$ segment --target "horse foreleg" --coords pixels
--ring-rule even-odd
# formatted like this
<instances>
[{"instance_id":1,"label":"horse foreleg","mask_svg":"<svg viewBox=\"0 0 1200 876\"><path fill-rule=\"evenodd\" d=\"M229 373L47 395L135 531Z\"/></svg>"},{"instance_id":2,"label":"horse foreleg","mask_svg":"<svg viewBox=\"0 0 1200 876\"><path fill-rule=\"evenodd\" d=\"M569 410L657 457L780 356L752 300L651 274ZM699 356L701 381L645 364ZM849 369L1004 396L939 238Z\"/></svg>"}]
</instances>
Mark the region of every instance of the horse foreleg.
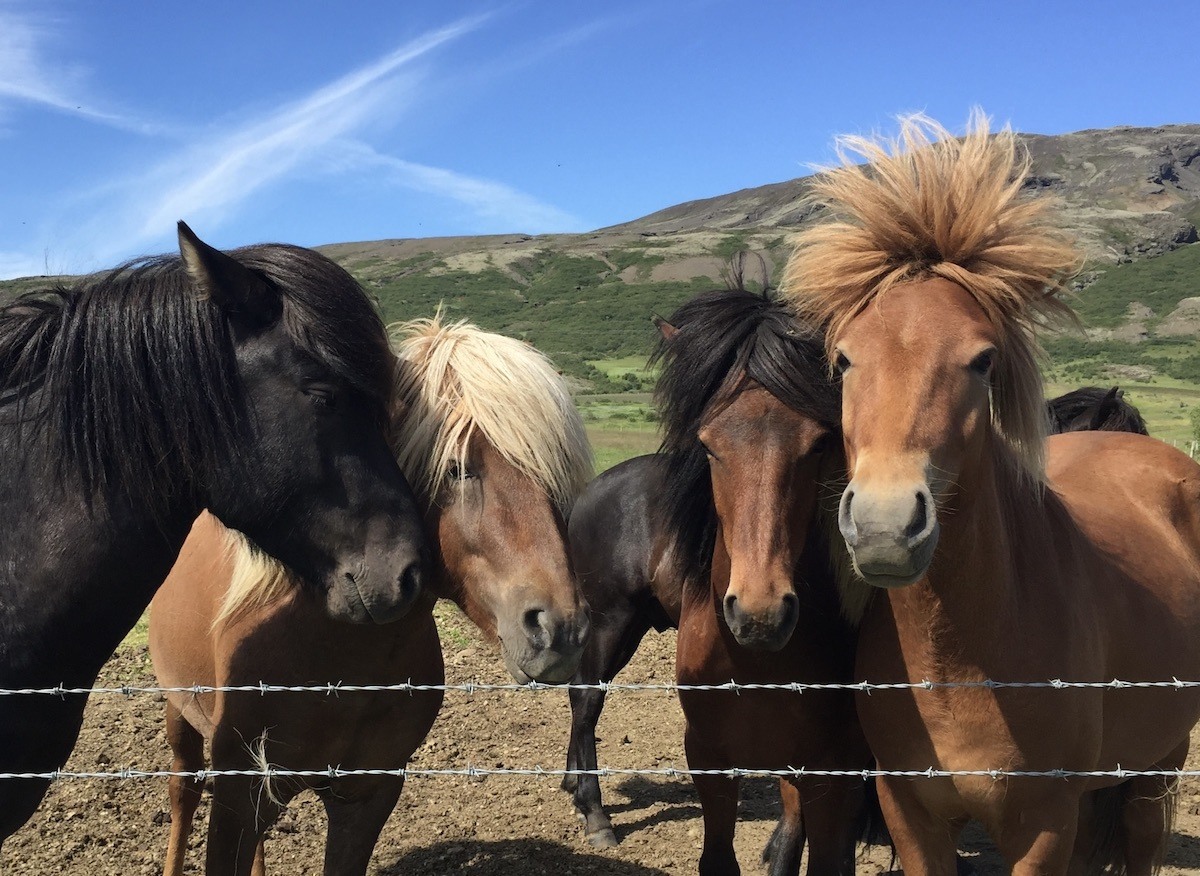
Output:
<instances>
[{"instance_id":1,"label":"horse foreleg","mask_svg":"<svg viewBox=\"0 0 1200 876\"><path fill-rule=\"evenodd\" d=\"M803 818L808 837L809 855L807 876L848 876L853 873L858 831L865 799L862 779L838 777L829 778L807 777L797 781L803 808ZM797 867L799 863L799 850L797 850Z\"/></svg>"},{"instance_id":2,"label":"horse foreleg","mask_svg":"<svg viewBox=\"0 0 1200 876\"><path fill-rule=\"evenodd\" d=\"M1079 824L1080 802L1078 792L1073 793L1068 789L1058 796L1029 798L1010 786L1010 795L1006 800L1000 823L993 836L1002 855L1011 866L1012 876L1055 876L1070 872Z\"/></svg>"},{"instance_id":3,"label":"horse foreleg","mask_svg":"<svg viewBox=\"0 0 1200 876\"><path fill-rule=\"evenodd\" d=\"M699 876L740 876L740 870L733 847L739 795L739 780L732 776L694 776L694 781L701 803L704 827L703 848L699 863Z\"/></svg>"},{"instance_id":4,"label":"horse foreleg","mask_svg":"<svg viewBox=\"0 0 1200 876\"><path fill-rule=\"evenodd\" d=\"M957 876L956 841L960 826L946 822L929 813L915 793L909 780L885 776L878 778L876 785L880 807L905 876ZM927 778L915 781L935 781Z\"/></svg>"},{"instance_id":5,"label":"horse foreleg","mask_svg":"<svg viewBox=\"0 0 1200 876\"><path fill-rule=\"evenodd\" d=\"M203 790L203 780L174 776L169 779L169 790L171 817L164 876L183 876L187 843ZM165 710L165 722L167 738L173 754L172 772L197 772L205 766L202 735L186 721L174 703L168 699Z\"/></svg>"},{"instance_id":6,"label":"horse foreleg","mask_svg":"<svg viewBox=\"0 0 1200 876\"><path fill-rule=\"evenodd\" d=\"M1175 796L1178 792L1177 778L1141 776L1130 780L1125 789L1124 803L1121 814L1122 851L1128 876L1151 876L1160 866L1171 827ZM1189 747L1189 740L1185 738L1182 744L1166 758L1155 765L1156 769L1171 770L1180 769L1185 763Z\"/></svg>"},{"instance_id":7,"label":"horse foreleg","mask_svg":"<svg viewBox=\"0 0 1200 876\"><path fill-rule=\"evenodd\" d=\"M332 787L321 792L328 819L328 827L323 876L364 876L380 834L401 795L404 783L404 778L388 777L370 777L354 783L347 779L337 780Z\"/></svg>"},{"instance_id":8,"label":"horse foreleg","mask_svg":"<svg viewBox=\"0 0 1200 876\"><path fill-rule=\"evenodd\" d=\"M780 818L762 855L762 863L767 866L770 876L795 876L799 874L805 839L805 829L799 789L789 779L781 779L779 783L782 811Z\"/></svg>"},{"instance_id":9,"label":"horse foreleg","mask_svg":"<svg viewBox=\"0 0 1200 876\"><path fill-rule=\"evenodd\" d=\"M605 617L601 629L594 628L575 681L592 684L611 681L628 663L651 625L648 619L633 611L613 611ZM571 739L568 750L567 769L596 770L598 763L595 731L606 699L604 690L572 690L570 696L572 712ZM585 836L591 845L601 848L615 847L618 843L611 820L603 810L599 779L594 773L564 777L563 788L572 791L574 806L584 822Z\"/></svg>"}]
</instances>

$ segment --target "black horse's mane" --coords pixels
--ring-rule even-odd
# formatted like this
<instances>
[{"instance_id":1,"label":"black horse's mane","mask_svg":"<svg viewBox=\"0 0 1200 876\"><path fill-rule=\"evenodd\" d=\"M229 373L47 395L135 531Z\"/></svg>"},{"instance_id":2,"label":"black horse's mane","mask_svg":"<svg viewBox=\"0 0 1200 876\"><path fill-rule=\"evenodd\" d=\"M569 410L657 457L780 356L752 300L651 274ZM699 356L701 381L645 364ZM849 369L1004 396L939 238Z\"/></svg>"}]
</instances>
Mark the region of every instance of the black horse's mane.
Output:
<instances>
[{"instance_id":1,"label":"black horse's mane","mask_svg":"<svg viewBox=\"0 0 1200 876\"><path fill-rule=\"evenodd\" d=\"M0 420L19 426L20 451L47 453L46 463L63 479L77 479L89 499L118 492L160 511L170 490L169 473L198 477L220 465L234 466L248 462L238 448L252 425L237 374L232 327L224 311L196 291L179 256L161 256L131 261L103 275L47 291L27 293L0 309ZM382 320L362 288L338 265L310 249L267 243L232 251L231 256L263 277L279 294L284 328L302 350L369 399L383 423L390 400L394 368Z\"/></svg>"},{"instance_id":2,"label":"black horse's mane","mask_svg":"<svg viewBox=\"0 0 1200 876\"><path fill-rule=\"evenodd\" d=\"M1080 431L1120 431L1149 435L1146 424L1138 409L1123 398L1123 391L1115 386L1109 389L1098 387L1083 387L1046 402L1050 421L1050 432L1057 433Z\"/></svg>"},{"instance_id":3,"label":"black horse's mane","mask_svg":"<svg viewBox=\"0 0 1200 876\"><path fill-rule=\"evenodd\" d=\"M660 451L668 460L663 502L666 529L677 570L688 581L707 588L717 526L707 456L697 434L703 424L751 384L759 384L783 403L833 429L840 428L840 385L830 378L821 332L802 322L768 292L758 294L739 289L701 293L677 309L666 321L678 331L669 339L661 339L650 359L662 368L654 396L665 434Z\"/></svg>"}]
</instances>

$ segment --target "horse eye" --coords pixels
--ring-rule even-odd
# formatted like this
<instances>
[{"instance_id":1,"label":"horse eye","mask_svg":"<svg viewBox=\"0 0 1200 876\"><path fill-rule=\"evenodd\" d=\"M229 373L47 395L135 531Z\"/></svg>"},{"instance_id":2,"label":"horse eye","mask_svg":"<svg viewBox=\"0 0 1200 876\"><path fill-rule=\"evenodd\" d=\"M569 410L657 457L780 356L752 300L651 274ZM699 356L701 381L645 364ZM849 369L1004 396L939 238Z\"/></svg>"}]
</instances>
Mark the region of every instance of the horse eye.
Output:
<instances>
[{"instance_id":1,"label":"horse eye","mask_svg":"<svg viewBox=\"0 0 1200 876\"><path fill-rule=\"evenodd\" d=\"M336 406L337 396L335 390L327 385L315 384L311 384L304 388L305 394L316 404L325 407L332 408Z\"/></svg>"},{"instance_id":2,"label":"horse eye","mask_svg":"<svg viewBox=\"0 0 1200 876\"><path fill-rule=\"evenodd\" d=\"M988 377L993 369L995 350L990 349L984 351L976 356L970 363L969 368L977 374L983 377Z\"/></svg>"},{"instance_id":3,"label":"horse eye","mask_svg":"<svg viewBox=\"0 0 1200 876\"><path fill-rule=\"evenodd\" d=\"M456 461L451 463L447 470L446 477L448 481L463 481L471 478L475 476L466 466Z\"/></svg>"},{"instance_id":4,"label":"horse eye","mask_svg":"<svg viewBox=\"0 0 1200 876\"><path fill-rule=\"evenodd\" d=\"M836 352L835 367L838 373L844 375L851 366L851 361L840 351Z\"/></svg>"}]
</instances>

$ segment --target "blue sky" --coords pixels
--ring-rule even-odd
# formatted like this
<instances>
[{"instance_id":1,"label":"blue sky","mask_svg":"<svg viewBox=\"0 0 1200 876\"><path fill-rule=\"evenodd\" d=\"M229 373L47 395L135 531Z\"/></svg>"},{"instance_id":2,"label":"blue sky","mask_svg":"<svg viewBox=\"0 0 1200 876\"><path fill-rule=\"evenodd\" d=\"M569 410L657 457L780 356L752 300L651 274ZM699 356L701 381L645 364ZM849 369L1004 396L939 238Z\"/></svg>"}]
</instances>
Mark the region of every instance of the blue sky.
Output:
<instances>
[{"instance_id":1,"label":"blue sky","mask_svg":"<svg viewBox=\"0 0 1200 876\"><path fill-rule=\"evenodd\" d=\"M393 237L521 232L583 231L624 221L676 203L800 176L830 158L835 134L887 129L896 113L921 109L957 129L973 104L1022 131L1057 133L1094 127L1200 122L1200 91L1191 86L1195 30L1179 5L1125 2L751 2L735 0L474 3L414 0L372 3L123 2L0 0L0 277L92 270L174 247L174 222L181 217L218 247L276 239L305 245Z\"/></svg>"}]
</instances>

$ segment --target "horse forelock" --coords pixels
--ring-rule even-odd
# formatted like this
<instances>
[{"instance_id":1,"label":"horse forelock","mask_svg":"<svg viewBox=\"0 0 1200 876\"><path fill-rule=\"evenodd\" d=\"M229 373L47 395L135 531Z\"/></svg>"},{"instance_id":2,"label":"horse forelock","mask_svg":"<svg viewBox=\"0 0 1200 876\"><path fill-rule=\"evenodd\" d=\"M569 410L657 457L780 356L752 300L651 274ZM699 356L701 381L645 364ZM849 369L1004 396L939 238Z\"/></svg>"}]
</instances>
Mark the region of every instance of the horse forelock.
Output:
<instances>
[{"instance_id":1,"label":"horse forelock","mask_svg":"<svg viewBox=\"0 0 1200 876\"><path fill-rule=\"evenodd\" d=\"M661 451L668 461L664 488L665 524L673 563L684 580L707 588L716 531L709 467L697 434L704 424L750 385L758 384L783 403L835 430L840 422L839 386L831 380L825 361L822 335L769 295L738 290L702 293L683 305L666 320L676 329L670 339L660 339L650 361L662 366L654 397L664 430Z\"/></svg>"},{"instance_id":2,"label":"horse forelock","mask_svg":"<svg viewBox=\"0 0 1200 876\"><path fill-rule=\"evenodd\" d=\"M993 421L1029 476L1041 480L1045 423L1037 330L1045 324L1075 320L1060 294L1080 266L1080 255L1070 238L1055 225L1057 205L1050 197L1029 198L1021 191L1031 163L1027 152L1009 128L990 135L987 117L975 112L962 139L953 137L946 129L921 114L904 117L896 140L847 136L838 140L842 166L814 177L811 198L829 207L831 218L799 232L783 277L784 295L800 314L826 327L827 343L834 344L842 329L869 304L897 285L940 276L958 284L974 298L996 329L1002 347L992 395Z\"/></svg>"},{"instance_id":3,"label":"horse forelock","mask_svg":"<svg viewBox=\"0 0 1200 876\"><path fill-rule=\"evenodd\" d=\"M406 476L426 503L432 502L453 465L465 458L471 437L478 431L506 461L540 485L565 515L592 475L592 453L581 418L572 401L565 382L546 356L519 340L484 331L465 321L446 323L439 314L432 318L415 320L392 327L399 359L395 409L401 412L393 428L397 459Z\"/></svg>"},{"instance_id":4,"label":"horse forelock","mask_svg":"<svg viewBox=\"0 0 1200 876\"><path fill-rule=\"evenodd\" d=\"M282 296L283 321L289 335L302 350L365 397L372 406L380 423L386 423L394 389L395 369L385 326L377 308L357 281L346 271L330 259L310 249L284 244L261 244L231 251L229 255L266 277Z\"/></svg>"}]
</instances>

